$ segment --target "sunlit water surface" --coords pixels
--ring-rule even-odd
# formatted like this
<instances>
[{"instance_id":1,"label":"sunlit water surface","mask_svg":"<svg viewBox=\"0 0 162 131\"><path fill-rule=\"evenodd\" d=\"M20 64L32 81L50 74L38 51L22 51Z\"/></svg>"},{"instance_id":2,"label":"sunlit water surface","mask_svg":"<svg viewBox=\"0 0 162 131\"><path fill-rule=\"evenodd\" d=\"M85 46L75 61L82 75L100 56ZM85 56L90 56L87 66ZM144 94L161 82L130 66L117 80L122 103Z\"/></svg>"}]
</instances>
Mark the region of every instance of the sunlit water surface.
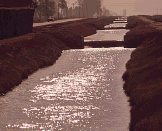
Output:
<instances>
[{"instance_id":1,"label":"sunlit water surface","mask_svg":"<svg viewBox=\"0 0 162 131\"><path fill-rule=\"evenodd\" d=\"M86 37L84 39L85 42L94 41L124 41L124 35L130 30L124 29L117 29L119 30L115 29L111 29L109 30L97 30L97 33L93 35ZM121 24L120 27L122 26Z\"/></svg>"},{"instance_id":2,"label":"sunlit water surface","mask_svg":"<svg viewBox=\"0 0 162 131\"><path fill-rule=\"evenodd\" d=\"M32 75L19 86L5 96L0 98L0 128L2 131L9 130L16 130L14 131L23 130L37 130L70 131L127 131L130 119L129 112L129 108L126 97L122 89L123 83L121 77L125 70L125 64L128 60L132 49L116 48L111 48L107 49L101 48L99 49L92 49L74 50L64 51L62 55L56 63L52 66L38 71Z\"/></svg>"},{"instance_id":3,"label":"sunlit water surface","mask_svg":"<svg viewBox=\"0 0 162 131\"><path fill-rule=\"evenodd\" d=\"M11 92L0 98L0 130L4 131L9 130L9 131L30 130L40 130L63 131L127 131L128 129L130 119L129 112L130 108L127 101L127 98L124 93L122 87L123 86L122 75L125 70L125 64L128 60L133 49L115 48L111 48L107 49L101 48L99 49L92 49L74 50L64 51L62 55L56 63L52 66L38 71L32 75L20 85ZM85 38L85 40L117 40L122 41L125 34L128 30L103 30L94 35ZM123 24L115 24L109 26L123 26Z\"/></svg>"},{"instance_id":4,"label":"sunlit water surface","mask_svg":"<svg viewBox=\"0 0 162 131\"><path fill-rule=\"evenodd\" d=\"M114 24L107 25L106 24L105 29L118 28L126 28L126 23L112 23Z\"/></svg>"}]
</instances>

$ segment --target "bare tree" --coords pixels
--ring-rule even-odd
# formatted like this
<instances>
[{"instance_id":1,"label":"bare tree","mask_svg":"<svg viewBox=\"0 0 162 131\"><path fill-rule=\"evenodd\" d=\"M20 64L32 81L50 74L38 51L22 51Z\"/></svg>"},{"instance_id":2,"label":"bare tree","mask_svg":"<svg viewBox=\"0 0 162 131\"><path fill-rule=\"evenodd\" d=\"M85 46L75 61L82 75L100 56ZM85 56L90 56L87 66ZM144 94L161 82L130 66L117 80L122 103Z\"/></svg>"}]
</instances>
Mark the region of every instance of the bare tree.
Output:
<instances>
[{"instance_id":1,"label":"bare tree","mask_svg":"<svg viewBox=\"0 0 162 131\"><path fill-rule=\"evenodd\" d=\"M68 9L66 0L59 0L58 5L58 18L59 20L60 16L59 14L61 10L61 12L62 18L65 13L63 12L67 12L67 7Z\"/></svg>"}]
</instances>

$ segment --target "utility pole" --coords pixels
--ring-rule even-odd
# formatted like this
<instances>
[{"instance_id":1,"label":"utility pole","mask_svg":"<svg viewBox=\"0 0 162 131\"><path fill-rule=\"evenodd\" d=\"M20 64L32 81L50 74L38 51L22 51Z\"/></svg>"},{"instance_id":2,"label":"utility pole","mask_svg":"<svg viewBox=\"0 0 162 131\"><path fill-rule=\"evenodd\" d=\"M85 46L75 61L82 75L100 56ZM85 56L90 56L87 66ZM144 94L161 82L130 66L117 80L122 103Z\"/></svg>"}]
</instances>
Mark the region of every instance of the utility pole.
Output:
<instances>
[{"instance_id":1,"label":"utility pole","mask_svg":"<svg viewBox=\"0 0 162 131\"><path fill-rule=\"evenodd\" d=\"M45 2L46 14L47 20L49 16L48 11L48 0L45 0Z\"/></svg>"},{"instance_id":2,"label":"utility pole","mask_svg":"<svg viewBox=\"0 0 162 131\"><path fill-rule=\"evenodd\" d=\"M123 9L123 16L126 17L127 15L127 10L125 9Z\"/></svg>"},{"instance_id":3,"label":"utility pole","mask_svg":"<svg viewBox=\"0 0 162 131\"><path fill-rule=\"evenodd\" d=\"M60 17L59 14L59 2L58 4L58 21Z\"/></svg>"},{"instance_id":4,"label":"utility pole","mask_svg":"<svg viewBox=\"0 0 162 131\"><path fill-rule=\"evenodd\" d=\"M85 17L84 12L84 7L82 3L82 6L83 18Z\"/></svg>"},{"instance_id":5,"label":"utility pole","mask_svg":"<svg viewBox=\"0 0 162 131\"><path fill-rule=\"evenodd\" d=\"M157 7L157 16L159 13L159 11Z\"/></svg>"},{"instance_id":6,"label":"utility pole","mask_svg":"<svg viewBox=\"0 0 162 131\"><path fill-rule=\"evenodd\" d=\"M72 13L73 17L75 17L75 13L74 6L74 2L73 4Z\"/></svg>"},{"instance_id":7,"label":"utility pole","mask_svg":"<svg viewBox=\"0 0 162 131\"><path fill-rule=\"evenodd\" d=\"M86 2L86 10L87 18L89 16L87 4Z\"/></svg>"},{"instance_id":8,"label":"utility pole","mask_svg":"<svg viewBox=\"0 0 162 131\"><path fill-rule=\"evenodd\" d=\"M68 8L66 8L66 18L70 17L69 16L68 12Z\"/></svg>"},{"instance_id":9,"label":"utility pole","mask_svg":"<svg viewBox=\"0 0 162 131\"><path fill-rule=\"evenodd\" d=\"M79 4L79 19L81 16L81 6Z\"/></svg>"}]
</instances>

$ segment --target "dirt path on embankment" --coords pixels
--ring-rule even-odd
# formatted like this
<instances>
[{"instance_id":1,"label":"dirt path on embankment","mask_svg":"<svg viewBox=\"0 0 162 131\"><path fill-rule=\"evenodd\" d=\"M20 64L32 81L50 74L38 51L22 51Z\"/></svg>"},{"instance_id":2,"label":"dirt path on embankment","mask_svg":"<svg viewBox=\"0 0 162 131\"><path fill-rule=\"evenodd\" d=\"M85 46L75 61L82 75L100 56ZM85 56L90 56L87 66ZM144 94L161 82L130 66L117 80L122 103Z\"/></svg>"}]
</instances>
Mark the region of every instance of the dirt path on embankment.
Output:
<instances>
[{"instance_id":1,"label":"dirt path on embankment","mask_svg":"<svg viewBox=\"0 0 162 131\"><path fill-rule=\"evenodd\" d=\"M124 87L126 94L130 97L131 112L131 116L130 131L161 131L162 129L162 73L162 24L154 21L149 18L138 16L134 17L136 16L128 18L128 26L132 28L130 32L129 31L125 37L125 47L137 47L137 49L133 52L129 61L126 66L127 70L123 77L125 83Z\"/></svg>"},{"instance_id":2,"label":"dirt path on embankment","mask_svg":"<svg viewBox=\"0 0 162 131\"><path fill-rule=\"evenodd\" d=\"M61 23L70 22L81 20L86 19L84 18L74 18L70 19L63 19L51 21L43 22L37 23L33 23L33 27L37 27L49 25Z\"/></svg>"},{"instance_id":3,"label":"dirt path on embankment","mask_svg":"<svg viewBox=\"0 0 162 131\"><path fill-rule=\"evenodd\" d=\"M63 50L73 48L82 48L84 47L83 42L83 37L86 36L96 33L96 30L104 28L105 25L112 23L115 18L113 17L108 17L110 18L87 19L77 21L61 23L50 25L38 27L35 27L33 33L27 34L19 37L3 40L0 41L0 95L4 94L10 90L15 86L21 83L23 79L27 78L29 75L40 68L51 65L56 61L61 54Z\"/></svg>"}]
</instances>

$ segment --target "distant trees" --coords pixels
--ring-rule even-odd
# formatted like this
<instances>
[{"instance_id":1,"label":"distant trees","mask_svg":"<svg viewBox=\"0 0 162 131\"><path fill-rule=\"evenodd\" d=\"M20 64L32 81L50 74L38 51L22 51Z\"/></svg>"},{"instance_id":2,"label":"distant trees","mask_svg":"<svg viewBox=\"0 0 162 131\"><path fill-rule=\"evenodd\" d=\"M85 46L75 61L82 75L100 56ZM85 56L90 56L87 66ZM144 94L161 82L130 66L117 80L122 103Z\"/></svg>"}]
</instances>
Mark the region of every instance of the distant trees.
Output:
<instances>
[{"instance_id":1,"label":"distant trees","mask_svg":"<svg viewBox=\"0 0 162 131\"><path fill-rule=\"evenodd\" d=\"M76 0L76 2L72 3L72 6L70 7L67 6L67 0L32 0L37 2L37 7L35 11L35 15L34 20L39 22L47 20L49 16L54 16L56 18L61 19L59 18L74 17L97 17L101 16L102 12L101 7L101 0Z\"/></svg>"},{"instance_id":2,"label":"distant trees","mask_svg":"<svg viewBox=\"0 0 162 131\"><path fill-rule=\"evenodd\" d=\"M105 16L110 16L111 14L109 13L111 13L109 9L106 9L104 6L102 10L102 15Z\"/></svg>"},{"instance_id":3,"label":"distant trees","mask_svg":"<svg viewBox=\"0 0 162 131\"><path fill-rule=\"evenodd\" d=\"M58 4L61 9L63 9L67 8L67 2L64 0L59 0L59 3Z\"/></svg>"},{"instance_id":4,"label":"distant trees","mask_svg":"<svg viewBox=\"0 0 162 131\"><path fill-rule=\"evenodd\" d=\"M61 14L61 17L65 17L67 15L67 11L68 7L67 6L67 2L64 0L59 0L58 5L58 18L59 20Z\"/></svg>"},{"instance_id":5,"label":"distant trees","mask_svg":"<svg viewBox=\"0 0 162 131\"><path fill-rule=\"evenodd\" d=\"M37 0L37 7L35 11L35 21L43 21L48 19L48 17L54 15L56 12L56 5L55 1L51 0Z\"/></svg>"},{"instance_id":6,"label":"distant trees","mask_svg":"<svg viewBox=\"0 0 162 131\"><path fill-rule=\"evenodd\" d=\"M66 16L68 9L66 0L35 0L37 4L37 7L35 11L35 15L34 20L37 21L45 21L47 20L49 16L55 16L55 18L61 18Z\"/></svg>"},{"instance_id":7,"label":"distant trees","mask_svg":"<svg viewBox=\"0 0 162 131\"><path fill-rule=\"evenodd\" d=\"M82 12L83 12L86 17L92 17L96 16L96 17L100 16L102 11L101 8L101 0L78 0L78 3L80 7Z\"/></svg>"}]
</instances>

